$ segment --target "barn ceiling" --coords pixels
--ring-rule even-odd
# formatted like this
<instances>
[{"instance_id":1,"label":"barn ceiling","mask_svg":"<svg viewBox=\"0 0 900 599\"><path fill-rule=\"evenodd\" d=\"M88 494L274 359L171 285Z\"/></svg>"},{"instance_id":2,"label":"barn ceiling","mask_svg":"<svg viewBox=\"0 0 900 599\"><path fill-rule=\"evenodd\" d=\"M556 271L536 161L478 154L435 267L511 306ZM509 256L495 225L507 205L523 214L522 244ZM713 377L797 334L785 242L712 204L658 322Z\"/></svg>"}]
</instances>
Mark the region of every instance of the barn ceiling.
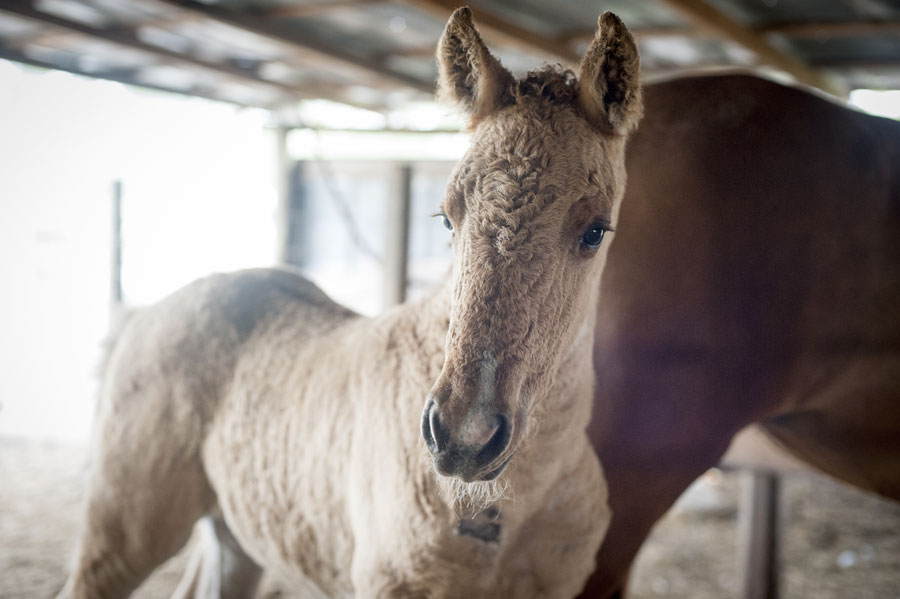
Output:
<instances>
[{"instance_id":1,"label":"barn ceiling","mask_svg":"<svg viewBox=\"0 0 900 599\"><path fill-rule=\"evenodd\" d=\"M158 89L272 109L306 99L323 98L381 111L430 98L435 84L434 47L449 13L461 3L451 0L0 0L0 58ZM576 66L592 35L598 14L609 9L620 15L639 40L645 74L652 76L687 70L740 66L766 69L841 96L853 88L900 89L900 7L892 0L469 0L477 22L489 45L509 68L518 74L545 62Z\"/></svg>"}]
</instances>

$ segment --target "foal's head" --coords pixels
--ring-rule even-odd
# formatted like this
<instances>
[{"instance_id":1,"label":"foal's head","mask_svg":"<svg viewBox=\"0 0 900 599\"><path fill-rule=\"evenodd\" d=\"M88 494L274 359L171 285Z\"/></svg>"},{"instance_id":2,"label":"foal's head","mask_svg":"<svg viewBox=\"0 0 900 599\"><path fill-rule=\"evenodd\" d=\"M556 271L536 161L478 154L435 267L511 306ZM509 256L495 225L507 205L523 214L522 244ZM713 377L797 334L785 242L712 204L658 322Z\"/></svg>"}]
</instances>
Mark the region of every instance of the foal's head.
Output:
<instances>
[{"instance_id":1,"label":"foal's head","mask_svg":"<svg viewBox=\"0 0 900 599\"><path fill-rule=\"evenodd\" d=\"M452 232L454 261L452 303L443 370L428 396L422 418L422 433L438 472L470 482L491 480L501 473L523 439L536 404L544 400L563 359L577 347L589 353L591 344L577 343L586 316L592 313L607 249L603 235L612 229L624 184L624 140L640 118L639 58L632 38L618 18L608 12L600 17L598 31L583 61L578 80L572 73L546 68L518 81L492 56L474 28L468 8L454 12L439 43L440 93L460 105L469 117L473 136L471 147L454 172L441 208L445 226Z\"/></svg>"}]
</instances>

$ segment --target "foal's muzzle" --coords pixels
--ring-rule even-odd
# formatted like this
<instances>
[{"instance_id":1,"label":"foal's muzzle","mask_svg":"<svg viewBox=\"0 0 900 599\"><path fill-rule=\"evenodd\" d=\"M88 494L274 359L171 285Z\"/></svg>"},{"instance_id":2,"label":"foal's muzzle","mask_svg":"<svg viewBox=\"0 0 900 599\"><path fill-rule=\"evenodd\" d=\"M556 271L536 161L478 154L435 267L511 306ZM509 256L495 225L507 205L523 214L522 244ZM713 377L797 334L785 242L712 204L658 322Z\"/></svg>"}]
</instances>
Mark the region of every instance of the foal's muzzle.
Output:
<instances>
[{"instance_id":1,"label":"foal's muzzle","mask_svg":"<svg viewBox=\"0 0 900 599\"><path fill-rule=\"evenodd\" d=\"M485 415L481 414L476 418L469 418L462 426L463 430L451 431L442 420L440 408L433 398L429 396L424 407L421 423L422 436L429 451L432 455L437 472L442 475L458 477L466 482L493 480L500 474L508 463L510 456L498 464L498 459L510 445L511 437L510 419L505 415L500 413Z\"/></svg>"}]
</instances>

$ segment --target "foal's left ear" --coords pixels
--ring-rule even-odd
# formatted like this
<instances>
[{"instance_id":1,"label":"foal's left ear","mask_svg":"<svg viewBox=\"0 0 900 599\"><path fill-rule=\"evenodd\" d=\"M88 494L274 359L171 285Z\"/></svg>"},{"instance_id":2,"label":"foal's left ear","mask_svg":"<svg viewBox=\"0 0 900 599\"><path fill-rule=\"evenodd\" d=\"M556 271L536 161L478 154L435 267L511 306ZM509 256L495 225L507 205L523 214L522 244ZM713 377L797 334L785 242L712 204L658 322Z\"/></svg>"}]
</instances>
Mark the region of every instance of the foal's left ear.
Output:
<instances>
[{"instance_id":1,"label":"foal's left ear","mask_svg":"<svg viewBox=\"0 0 900 599\"><path fill-rule=\"evenodd\" d=\"M470 126L474 127L479 120L502 107L513 103L511 88L515 81L513 77L489 51L474 26L470 9L463 7L457 9L450 17L437 47L437 60L439 71L438 95L459 105L470 118Z\"/></svg>"},{"instance_id":2,"label":"foal's left ear","mask_svg":"<svg viewBox=\"0 0 900 599\"><path fill-rule=\"evenodd\" d=\"M619 18L610 12L605 12L599 17L597 33L581 64L578 103L585 117L600 128L615 135L626 135L637 125L643 111L639 78L639 55L633 38Z\"/></svg>"}]
</instances>

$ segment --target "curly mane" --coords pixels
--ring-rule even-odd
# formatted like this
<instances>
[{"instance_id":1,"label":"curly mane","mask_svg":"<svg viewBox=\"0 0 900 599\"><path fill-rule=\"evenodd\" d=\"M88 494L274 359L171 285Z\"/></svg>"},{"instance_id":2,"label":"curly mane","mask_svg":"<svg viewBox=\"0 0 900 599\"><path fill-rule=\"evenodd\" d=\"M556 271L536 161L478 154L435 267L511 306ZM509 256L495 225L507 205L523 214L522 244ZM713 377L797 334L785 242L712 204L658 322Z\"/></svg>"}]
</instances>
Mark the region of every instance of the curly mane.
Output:
<instances>
[{"instance_id":1,"label":"curly mane","mask_svg":"<svg viewBox=\"0 0 900 599\"><path fill-rule=\"evenodd\" d=\"M517 103L528 97L548 99L552 104L563 105L575 103L578 92L578 79L572 70L563 68L558 65L546 65L539 70L529 72L525 77L515 82L513 92Z\"/></svg>"}]
</instances>

